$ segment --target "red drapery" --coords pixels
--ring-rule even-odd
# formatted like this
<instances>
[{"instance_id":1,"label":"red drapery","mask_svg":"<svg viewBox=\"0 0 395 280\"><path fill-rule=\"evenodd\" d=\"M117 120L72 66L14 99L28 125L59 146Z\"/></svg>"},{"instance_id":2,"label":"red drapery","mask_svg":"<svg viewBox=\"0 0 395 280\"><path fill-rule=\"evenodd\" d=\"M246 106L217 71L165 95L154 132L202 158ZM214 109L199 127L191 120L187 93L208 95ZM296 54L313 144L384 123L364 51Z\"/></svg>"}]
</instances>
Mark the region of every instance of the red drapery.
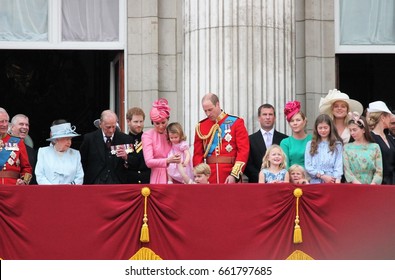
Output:
<instances>
[{"instance_id":1,"label":"red drapery","mask_svg":"<svg viewBox=\"0 0 395 280\"><path fill-rule=\"evenodd\" d=\"M232 185L150 185L151 194L148 198L148 222L150 238L150 243L140 243L140 235L144 212L144 198L141 194L141 186L135 185L93 186L0 186L0 257L4 259L129 259L143 246L148 247L163 259L201 260L214 259L285 259L298 249L315 259L395 259L395 186L341 185L310 185L296 186L289 184L236 184ZM299 204L300 224L304 243L294 244L293 237L296 208L296 199L292 192L297 186L304 191Z\"/></svg>"}]
</instances>

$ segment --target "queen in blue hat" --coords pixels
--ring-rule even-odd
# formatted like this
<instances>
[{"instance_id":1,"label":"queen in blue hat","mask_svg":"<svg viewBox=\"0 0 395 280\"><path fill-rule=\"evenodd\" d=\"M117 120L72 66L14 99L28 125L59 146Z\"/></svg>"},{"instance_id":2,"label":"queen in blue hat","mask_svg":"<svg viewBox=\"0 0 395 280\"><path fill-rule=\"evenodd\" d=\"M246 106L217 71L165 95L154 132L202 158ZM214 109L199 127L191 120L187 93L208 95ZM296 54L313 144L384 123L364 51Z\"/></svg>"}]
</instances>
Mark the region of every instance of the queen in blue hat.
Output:
<instances>
[{"instance_id":1,"label":"queen in blue hat","mask_svg":"<svg viewBox=\"0 0 395 280\"><path fill-rule=\"evenodd\" d=\"M52 142L48 147L43 147L38 150L37 163L35 171L36 178L39 185L56 185L63 184L82 185L84 174L81 162L81 157L78 150L71 148L72 138L80 135L75 132L76 128L69 123L64 123L60 124L54 125L50 128L50 133L51 137L46 140Z\"/></svg>"}]
</instances>

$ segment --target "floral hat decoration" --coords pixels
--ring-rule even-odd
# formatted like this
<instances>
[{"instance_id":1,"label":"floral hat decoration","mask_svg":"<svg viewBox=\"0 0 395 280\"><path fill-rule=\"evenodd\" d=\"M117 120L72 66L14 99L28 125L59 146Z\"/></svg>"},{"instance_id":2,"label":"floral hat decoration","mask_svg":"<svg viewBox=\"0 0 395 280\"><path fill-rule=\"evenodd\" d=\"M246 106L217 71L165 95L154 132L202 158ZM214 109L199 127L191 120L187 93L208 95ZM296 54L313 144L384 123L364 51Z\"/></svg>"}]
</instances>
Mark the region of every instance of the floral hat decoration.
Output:
<instances>
[{"instance_id":1,"label":"floral hat decoration","mask_svg":"<svg viewBox=\"0 0 395 280\"><path fill-rule=\"evenodd\" d=\"M152 108L150 112L150 117L153 122L158 122L163 120L169 118L171 109L168 104L168 102L165 98L161 98L157 100L152 104Z\"/></svg>"},{"instance_id":2,"label":"floral hat decoration","mask_svg":"<svg viewBox=\"0 0 395 280\"><path fill-rule=\"evenodd\" d=\"M301 108L300 102L296 100L295 101L291 101L286 103L284 110L284 115L285 113L286 119L289 123L290 121L294 115L300 112Z\"/></svg>"},{"instance_id":3,"label":"floral hat decoration","mask_svg":"<svg viewBox=\"0 0 395 280\"><path fill-rule=\"evenodd\" d=\"M349 111L348 116L350 120L351 121L357 125L361 128L365 128L365 125L362 119L361 120L361 116L358 112L354 111L355 112L350 112Z\"/></svg>"}]
</instances>

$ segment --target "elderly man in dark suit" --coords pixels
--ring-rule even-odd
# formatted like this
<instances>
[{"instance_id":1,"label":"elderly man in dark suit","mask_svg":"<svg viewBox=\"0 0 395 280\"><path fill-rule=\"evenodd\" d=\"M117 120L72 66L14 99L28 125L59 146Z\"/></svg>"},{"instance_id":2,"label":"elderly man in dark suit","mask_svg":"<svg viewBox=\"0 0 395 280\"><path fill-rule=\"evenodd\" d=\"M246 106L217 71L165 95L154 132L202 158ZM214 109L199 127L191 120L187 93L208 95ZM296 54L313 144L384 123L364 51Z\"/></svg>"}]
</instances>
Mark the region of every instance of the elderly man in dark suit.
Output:
<instances>
[{"instance_id":1,"label":"elderly man in dark suit","mask_svg":"<svg viewBox=\"0 0 395 280\"><path fill-rule=\"evenodd\" d=\"M81 159L84 171L84 184L127 184L127 176L128 150L131 142L131 137L117 129L117 123L118 119L116 114L110 110L104 110L101 115L99 125L99 129L93 132L86 134L80 147Z\"/></svg>"},{"instance_id":2,"label":"elderly man in dark suit","mask_svg":"<svg viewBox=\"0 0 395 280\"><path fill-rule=\"evenodd\" d=\"M259 173L261 169L263 156L265 155L267 148L274 144L280 144L281 140L288 137L286 134L281 133L274 129L275 119L275 111L274 107L270 104L262 104L258 109L258 120L261 126L260 130L250 135L249 136L250 145L249 158L245 170L245 174L248 178L250 183L258 183Z\"/></svg>"}]
</instances>

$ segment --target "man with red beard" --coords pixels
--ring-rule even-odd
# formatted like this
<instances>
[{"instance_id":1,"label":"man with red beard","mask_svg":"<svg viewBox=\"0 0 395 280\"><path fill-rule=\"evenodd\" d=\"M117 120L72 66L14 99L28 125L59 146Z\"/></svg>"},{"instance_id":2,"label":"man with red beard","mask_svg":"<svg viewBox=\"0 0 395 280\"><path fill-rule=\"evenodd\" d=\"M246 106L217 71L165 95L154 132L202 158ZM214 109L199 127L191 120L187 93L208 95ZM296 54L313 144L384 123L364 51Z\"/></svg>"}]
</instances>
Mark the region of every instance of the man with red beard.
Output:
<instances>
[{"instance_id":1,"label":"man with red beard","mask_svg":"<svg viewBox=\"0 0 395 280\"><path fill-rule=\"evenodd\" d=\"M8 132L9 116L6 110L0 107L0 185L8 184L15 185L26 185L30 182L32 175L32 168L29 162L27 151L24 142L21 138L15 136L11 136Z\"/></svg>"},{"instance_id":2,"label":"man with red beard","mask_svg":"<svg viewBox=\"0 0 395 280\"><path fill-rule=\"evenodd\" d=\"M30 126L29 122L29 118L26 115L22 114L17 114L12 118L11 122L10 131L11 135L16 136L24 140L27 151L30 164L32 166L32 170L34 171L36 165L37 159L37 151L27 143L27 139L29 131ZM30 180L30 185L37 184L35 177L34 172L33 172L31 182Z\"/></svg>"}]
</instances>

